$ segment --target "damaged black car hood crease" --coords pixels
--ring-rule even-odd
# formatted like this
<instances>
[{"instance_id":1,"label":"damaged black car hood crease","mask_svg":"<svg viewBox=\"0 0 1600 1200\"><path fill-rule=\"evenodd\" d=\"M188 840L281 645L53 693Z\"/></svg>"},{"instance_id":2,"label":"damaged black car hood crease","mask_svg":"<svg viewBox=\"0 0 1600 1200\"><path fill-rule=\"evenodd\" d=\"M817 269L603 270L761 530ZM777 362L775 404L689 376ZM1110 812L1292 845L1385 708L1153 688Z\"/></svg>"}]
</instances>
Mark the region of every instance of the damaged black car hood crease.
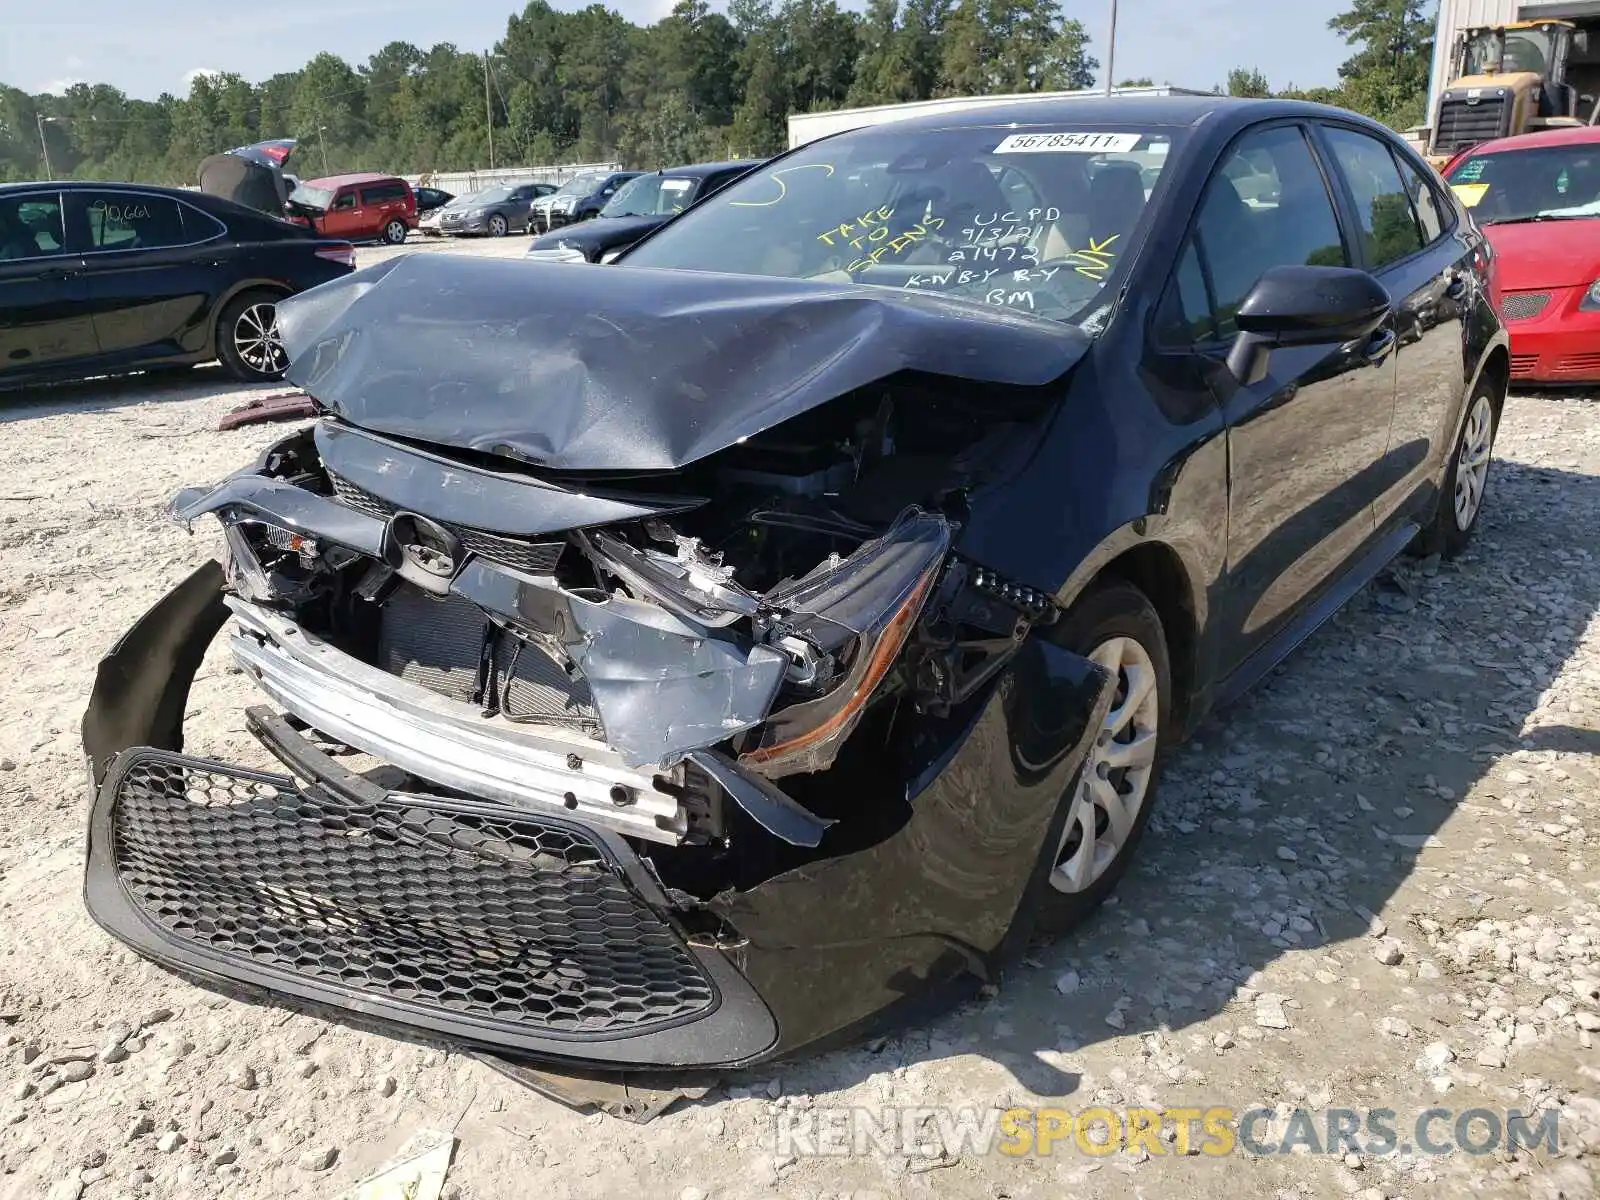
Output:
<instances>
[{"instance_id":1,"label":"damaged black car hood crease","mask_svg":"<svg viewBox=\"0 0 1600 1200\"><path fill-rule=\"evenodd\" d=\"M412 255L391 260L281 302L277 314L292 364L287 377L343 420L378 433L513 458L557 470L671 470L691 463L861 387L905 370L1019 388L1043 386L1061 377L1085 354L1091 340L1075 327L982 305L897 289L689 271L628 269L575 270L567 264Z\"/></svg>"}]
</instances>

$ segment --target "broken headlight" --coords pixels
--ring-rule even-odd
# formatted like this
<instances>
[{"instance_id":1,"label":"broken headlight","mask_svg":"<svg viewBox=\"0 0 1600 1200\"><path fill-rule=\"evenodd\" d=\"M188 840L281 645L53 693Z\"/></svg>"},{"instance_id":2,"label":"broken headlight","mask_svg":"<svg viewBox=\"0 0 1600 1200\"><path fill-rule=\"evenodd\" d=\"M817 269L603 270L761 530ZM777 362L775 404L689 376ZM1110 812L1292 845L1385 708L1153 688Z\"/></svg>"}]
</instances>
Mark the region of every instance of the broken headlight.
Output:
<instances>
[{"instance_id":1,"label":"broken headlight","mask_svg":"<svg viewBox=\"0 0 1600 1200\"><path fill-rule=\"evenodd\" d=\"M766 594L765 605L784 614L775 621L768 640L788 652L795 665L811 670L810 657L797 648L808 647L840 665L837 683L824 694L773 713L738 759L741 764L770 777L822 770L832 763L839 745L858 724L868 703L901 653L933 589L950 548L952 529L941 515L910 510L884 534L844 559L831 559L805 577Z\"/></svg>"}]
</instances>

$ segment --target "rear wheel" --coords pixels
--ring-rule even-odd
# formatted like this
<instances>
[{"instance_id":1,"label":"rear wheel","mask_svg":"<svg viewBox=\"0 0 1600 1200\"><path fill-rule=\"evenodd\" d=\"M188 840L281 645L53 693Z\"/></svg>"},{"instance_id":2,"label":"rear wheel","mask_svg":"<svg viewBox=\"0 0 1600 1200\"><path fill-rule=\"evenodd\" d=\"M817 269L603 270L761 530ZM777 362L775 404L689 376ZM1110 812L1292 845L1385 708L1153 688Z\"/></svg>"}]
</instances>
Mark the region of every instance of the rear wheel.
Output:
<instances>
[{"instance_id":1,"label":"rear wheel","mask_svg":"<svg viewBox=\"0 0 1600 1200\"><path fill-rule=\"evenodd\" d=\"M1048 932L1064 932L1082 921L1112 892L1131 861L1149 820L1170 728L1171 680L1166 640L1160 619L1147 597L1134 586L1118 581L1097 585L1064 616L1054 640L1114 673L1117 693L1085 763L1053 861L1040 922Z\"/></svg>"},{"instance_id":2,"label":"rear wheel","mask_svg":"<svg viewBox=\"0 0 1600 1200\"><path fill-rule=\"evenodd\" d=\"M392 245L402 244L407 240L408 228L404 221L397 219L392 219L384 227L382 236L385 242Z\"/></svg>"},{"instance_id":3,"label":"rear wheel","mask_svg":"<svg viewBox=\"0 0 1600 1200\"><path fill-rule=\"evenodd\" d=\"M288 367L288 355L278 330L276 311L278 297L272 293L256 291L244 293L225 306L218 320L216 339L218 357L225 369L235 378L245 382L262 382L280 379Z\"/></svg>"},{"instance_id":4,"label":"rear wheel","mask_svg":"<svg viewBox=\"0 0 1600 1200\"><path fill-rule=\"evenodd\" d=\"M487 229L490 237L505 237L508 231L508 222L503 215L497 213L490 216L487 223Z\"/></svg>"},{"instance_id":5,"label":"rear wheel","mask_svg":"<svg viewBox=\"0 0 1600 1200\"><path fill-rule=\"evenodd\" d=\"M1473 394L1441 488L1433 520L1413 543L1413 552L1420 555L1438 554L1445 558L1453 558L1464 550L1471 540L1483 507L1497 428L1497 391L1492 381L1483 381Z\"/></svg>"}]
</instances>

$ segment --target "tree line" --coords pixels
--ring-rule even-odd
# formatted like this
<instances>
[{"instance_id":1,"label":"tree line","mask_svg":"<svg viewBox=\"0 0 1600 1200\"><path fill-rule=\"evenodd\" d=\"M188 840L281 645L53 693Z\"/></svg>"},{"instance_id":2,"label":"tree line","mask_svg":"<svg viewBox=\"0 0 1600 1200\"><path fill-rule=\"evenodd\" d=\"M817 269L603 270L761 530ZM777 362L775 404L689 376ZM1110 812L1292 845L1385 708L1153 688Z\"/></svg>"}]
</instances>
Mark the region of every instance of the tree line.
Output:
<instances>
[{"instance_id":1,"label":"tree line","mask_svg":"<svg viewBox=\"0 0 1600 1200\"><path fill-rule=\"evenodd\" d=\"M610 160L645 168L716 158L766 155L786 146L786 116L796 113L937 97L1092 87L1099 69L1085 24L1054 0L870 0L861 14L840 8L835 0L731 0L724 15L701 0L679 0L667 18L643 28L598 3L576 12L558 12L544 0L530 0L487 55L443 43L426 49L396 40L359 65L324 51L300 69L253 83L236 74L197 74L185 95L138 100L107 84L75 83L62 94L33 95L0 83L0 181L60 177L192 184L199 161L209 154L270 137L299 137L295 166L302 176L359 169L414 173L515 165ZM1258 68L1238 68L1213 90L1248 96L1295 95L1354 108L1400 128L1422 121L1433 33L1428 0L1355 0L1329 24L1354 51L1333 88L1274 90ZM1201 87L1194 79L1161 82Z\"/></svg>"}]
</instances>

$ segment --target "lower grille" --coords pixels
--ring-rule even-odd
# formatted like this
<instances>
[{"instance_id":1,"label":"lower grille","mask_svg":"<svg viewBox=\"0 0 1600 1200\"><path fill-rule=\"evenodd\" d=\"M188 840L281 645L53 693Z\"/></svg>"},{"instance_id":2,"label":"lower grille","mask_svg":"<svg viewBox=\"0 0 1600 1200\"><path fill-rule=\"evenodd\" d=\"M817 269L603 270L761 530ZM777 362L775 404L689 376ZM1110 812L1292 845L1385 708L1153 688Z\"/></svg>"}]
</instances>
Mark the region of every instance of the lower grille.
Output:
<instances>
[{"instance_id":1,"label":"lower grille","mask_svg":"<svg viewBox=\"0 0 1600 1200\"><path fill-rule=\"evenodd\" d=\"M1502 315L1506 321L1526 320L1536 318L1546 309L1552 297L1550 293L1528 292L1507 293L1502 302Z\"/></svg>"},{"instance_id":2,"label":"lower grille","mask_svg":"<svg viewBox=\"0 0 1600 1200\"><path fill-rule=\"evenodd\" d=\"M529 574L548 574L553 572L566 546L565 542L530 542L454 525L446 527L459 539L465 548L486 558ZM396 506L344 479L330 475L338 498L343 504L385 520L396 512Z\"/></svg>"},{"instance_id":3,"label":"lower grille","mask_svg":"<svg viewBox=\"0 0 1600 1200\"><path fill-rule=\"evenodd\" d=\"M1528 377L1534 374L1538 366L1539 356L1535 354L1512 354L1511 359L1511 374L1513 378Z\"/></svg>"},{"instance_id":4,"label":"lower grille","mask_svg":"<svg viewBox=\"0 0 1600 1200\"><path fill-rule=\"evenodd\" d=\"M397 795L370 802L344 801L321 789L299 790L294 780L155 750L134 751L114 788L110 842L117 874L132 904L166 936L268 973L284 973L431 1014L509 1025L529 1034L570 1037L631 1035L709 1013L720 993L672 929L635 892L604 848L580 827L485 808Z\"/></svg>"},{"instance_id":5,"label":"lower grille","mask_svg":"<svg viewBox=\"0 0 1600 1200\"><path fill-rule=\"evenodd\" d=\"M1575 375L1600 375L1600 353L1584 353L1566 356L1559 360L1555 368L1555 373Z\"/></svg>"}]
</instances>

